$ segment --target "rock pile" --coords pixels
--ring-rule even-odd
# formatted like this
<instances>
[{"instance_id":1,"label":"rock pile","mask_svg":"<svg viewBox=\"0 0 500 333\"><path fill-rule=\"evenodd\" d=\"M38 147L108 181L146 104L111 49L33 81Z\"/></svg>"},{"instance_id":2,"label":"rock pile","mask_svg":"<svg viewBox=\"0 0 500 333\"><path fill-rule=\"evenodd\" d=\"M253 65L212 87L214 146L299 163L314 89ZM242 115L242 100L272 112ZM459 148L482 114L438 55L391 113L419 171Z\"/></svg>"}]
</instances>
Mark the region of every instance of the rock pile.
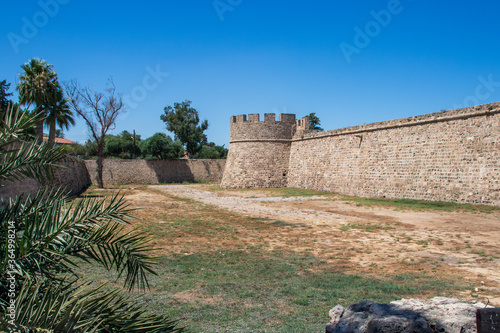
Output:
<instances>
[{"instance_id":1,"label":"rock pile","mask_svg":"<svg viewBox=\"0 0 500 333\"><path fill-rule=\"evenodd\" d=\"M351 305L347 309L337 304L329 313L331 321L326 327L326 333L372 333L376 332L383 333L432 333L436 332L457 333L476 333L476 309L485 307L485 304L472 301L465 301L454 298L436 297L429 300L404 299L386 304L381 304L368 301L364 301Z\"/></svg>"}]
</instances>

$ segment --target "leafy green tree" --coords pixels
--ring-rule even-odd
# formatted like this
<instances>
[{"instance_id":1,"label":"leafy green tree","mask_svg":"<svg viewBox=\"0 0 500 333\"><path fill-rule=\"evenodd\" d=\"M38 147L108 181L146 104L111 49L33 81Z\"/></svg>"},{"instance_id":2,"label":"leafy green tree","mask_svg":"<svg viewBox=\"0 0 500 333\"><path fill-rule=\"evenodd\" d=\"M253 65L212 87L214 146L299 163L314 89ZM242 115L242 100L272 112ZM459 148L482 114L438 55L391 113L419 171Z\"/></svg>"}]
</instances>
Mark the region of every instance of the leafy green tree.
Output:
<instances>
[{"instance_id":1,"label":"leafy green tree","mask_svg":"<svg viewBox=\"0 0 500 333\"><path fill-rule=\"evenodd\" d=\"M177 328L177 323L164 316L148 314L144 307L137 302L137 298L124 294L121 289L110 289L99 286L95 288L88 287L91 281L86 281L75 268L77 259L93 263L109 270L116 270L118 276L124 276L124 287L130 290L148 287L147 273L153 273L154 258L149 253L148 239L143 233L124 231L130 217L130 210L122 197L115 195L109 199L84 198L73 201L60 190L45 190L30 198L14 198L0 206L0 309L0 331L5 332L153 332L182 332L183 328ZM26 178L48 181L52 180L52 169L64 154L63 148L56 148L49 143L22 143L17 140L18 135L25 129L34 125L39 119L33 115L25 117L10 108L4 124L0 129L0 180L19 180Z\"/></svg>"},{"instance_id":2,"label":"leafy green tree","mask_svg":"<svg viewBox=\"0 0 500 333\"><path fill-rule=\"evenodd\" d=\"M75 144L77 145L64 145L65 151L66 154L74 156L85 157L86 153L86 151L85 147L79 144Z\"/></svg>"},{"instance_id":3,"label":"leafy green tree","mask_svg":"<svg viewBox=\"0 0 500 333\"><path fill-rule=\"evenodd\" d=\"M193 157L196 159L223 159L227 158L228 149L223 146L218 146L213 143L214 142L211 142L207 145L203 145L202 149Z\"/></svg>"},{"instance_id":4,"label":"leafy green tree","mask_svg":"<svg viewBox=\"0 0 500 333\"><path fill-rule=\"evenodd\" d=\"M47 101L48 95L50 91L56 89L57 81L57 74L53 70L53 65L49 64L45 61L37 58L32 58L30 61L20 66L24 72L20 76L17 88L19 92L19 101L21 105L27 105L28 107L32 104L35 104L34 114L38 115L39 119L36 125L36 136L38 144L41 144L43 140L43 131L44 119L46 111L45 107Z\"/></svg>"},{"instance_id":5,"label":"leafy green tree","mask_svg":"<svg viewBox=\"0 0 500 333\"><path fill-rule=\"evenodd\" d=\"M324 129L320 127L320 119L315 115L317 114L313 112L308 115L305 116L308 117L309 117L309 129L314 130L321 131L325 130Z\"/></svg>"},{"instance_id":6,"label":"leafy green tree","mask_svg":"<svg viewBox=\"0 0 500 333\"><path fill-rule=\"evenodd\" d=\"M122 151L121 143L121 139L119 136L111 135L106 135L105 140L104 155L107 156L119 156L119 155Z\"/></svg>"},{"instance_id":7,"label":"leafy green tree","mask_svg":"<svg viewBox=\"0 0 500 333\"><path fill-rule=\"evenodd\" d=\"M84 146L85 152L85 157L88 158L95 157L97 153L97 142L94 140L89 139L85 142Z\"/></svg>"},{"instance_id":8,"label":"leafy green tree","mask_svg":"<svg viewBox=\"0 0 500 333\"><path fill-rule=\"evenodd\" d=\"M187 100L181 103L174 103L174 107L168 106L164 108L164 114L161 115L161 120L165 122L167 130L174 133L176 139L181 141L189 155L194 155L201 150L203 145L207 143L207 138L204 132L208 127L208 121L206 120L200 123L199 115L197 110L191 107L191 101Z\"/></svg>"},{"instance_id":9,"label":"leafy green tree","mask_svg":"<svg viewBox=\"0 0 500 333\"><path fill-rule=\"evenodd\" d=\"M107 135L105 139L105 148L104 152L106 156L113 156L123 158L132 158L137 155L140 155L140 143L141 139L140 135L134 135L127 131L123 131L123 132L116 136L112 135Z\"/></svg>"},{"instance_id":10,"label":"leafy green tree","mask_svg":"<svg viewBox=\"0 0 500 333\"><path fill-rule=\"evenodd\" d=\"M183 157L184 153L184 148L181 142L172 140L172 138L164 133L159 132L141 142L141 150L144 155L148 158L164 160L165 159L175 159Z\"/></svg>"}]
</instances>

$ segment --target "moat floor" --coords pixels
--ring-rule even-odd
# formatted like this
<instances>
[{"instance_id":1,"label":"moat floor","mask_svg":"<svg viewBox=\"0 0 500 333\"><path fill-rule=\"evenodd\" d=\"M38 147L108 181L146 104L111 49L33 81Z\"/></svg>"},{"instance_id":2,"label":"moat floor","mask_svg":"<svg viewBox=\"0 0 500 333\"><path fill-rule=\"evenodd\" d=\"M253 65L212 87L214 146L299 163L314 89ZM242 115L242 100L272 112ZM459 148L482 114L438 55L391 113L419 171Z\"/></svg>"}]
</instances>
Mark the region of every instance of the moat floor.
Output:
<instances>
[{"instance_id":1,"label":"moat floor","mask_svg":"<svg viewBox=\"0 0 500 333\"><path fill-rule=\"evenodd\" d=\"M429 210L417 211L392 207L366 206L355 202L343 200L334 194L280 197L271 190L225 190L213 185L153 185L150 189L193 200L255 218L264 218L286 230L286 236L280 232L268 235L267 243L271 249L294 249L298 251L307 251L316 256L338 263L339 258L343 259L346 273L373 273L388 274L402 271L429 270L461 275L479 288L463 294L463 298L475 298L488 297L491 304L500 306L500 209L489 213ZM129 195L127 199L137 202L160 200L161 195L149 192ZM295 236L296 242L290 242Z\"/></svg>"}]
</instances>

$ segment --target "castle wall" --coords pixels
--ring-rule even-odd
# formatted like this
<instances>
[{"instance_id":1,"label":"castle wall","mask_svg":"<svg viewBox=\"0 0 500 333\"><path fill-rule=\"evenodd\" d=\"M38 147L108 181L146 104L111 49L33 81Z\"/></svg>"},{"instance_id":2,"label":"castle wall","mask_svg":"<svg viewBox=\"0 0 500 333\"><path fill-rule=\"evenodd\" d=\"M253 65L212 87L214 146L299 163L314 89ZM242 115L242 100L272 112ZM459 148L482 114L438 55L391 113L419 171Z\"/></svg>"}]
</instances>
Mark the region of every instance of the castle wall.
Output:
<instances>
[{"instance_id":1,"label":"castle wall","mask_svg":"<svg viewBox=\"0 0 500 333\"><path fill-rule=\"evenodd\" d=\"M201 181L221 181L226 161L223 159L186 159L164 160L144 160L140 159L130 160L119 160L105 159L103 166L103 181L105 185L128 184L152 184L169 183L200 180ZM97 184L97 164L95 160L89 160L85 162L91 178L92 184Z\"/></svg>"},{"instance_id":2,"label":"castle wall","mask_svg":"<svg viewBox=\"0 0 500 333\"><path fill-rule=\"evenodd\" d=\"M454 110L312 134L307 134L302 137L292 139L287 186L328 191L364 197L407 198L468 203L479 203L500 206L500 102L463 109Z\"/></svg>"},{"instance_id":3,"label":"castle wall","mask_svg":"<svg viewBox=\"0 0 500 333\"><path fill-rule=\"evenodd\" d=\"M287 183L288 166L291 141L295 127L295 115L285 114L280 114L277 122L274 113L264 114L264 121L260 121L258 114L250 114L247 119L246 115L232 116L230 122L230 145L225 170L220 187L229 188L251 188L274 187L284 187Z\"/></svg>"},{"instance_id":4,"label":"castle wall","mask_svg":"<svg viewBox=\"0 0 500 333\"><path fill-rule=\"evenodd\" d=\"M78 158L67 156L57 163L60 167L54 167L54 179L52 179L48 185L35 180L26 178L20 181L0 181L0 203L21 195L25 197L34 195L39 191L49 187L54 189L61 188L66 192L72 194L78 194L91 184L90 178L84 161Z\"/></svg>"}]
</instances>

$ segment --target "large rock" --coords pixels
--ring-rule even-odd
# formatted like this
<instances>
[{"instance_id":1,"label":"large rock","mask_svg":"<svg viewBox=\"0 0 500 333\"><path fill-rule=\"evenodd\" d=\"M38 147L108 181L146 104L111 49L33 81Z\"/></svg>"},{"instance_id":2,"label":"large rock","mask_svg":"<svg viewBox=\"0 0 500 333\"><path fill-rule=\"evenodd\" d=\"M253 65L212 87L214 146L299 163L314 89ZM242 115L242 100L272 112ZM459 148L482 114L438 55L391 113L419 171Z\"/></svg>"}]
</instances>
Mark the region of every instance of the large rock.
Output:
<instances>
[{"instance_id":1,"label":"large rock","mask_svg":"<svg viewBox=\"0 0 500 333\"><path fill-rule=\"evenodd\" d=\"M364 301L351 305L346 309L340 305L335 306L329 313L331 321L326 327L326 333L401 333L405 332L412 333L432 333L436 332L457 333L471 333L476 332L476 325L475 316L477 308L484 308L485 304L472 301L465 301L454 298L436 297L429 300L404 299L386 304L381 304L368 301Z\"/></svg>"}]
</instances>

